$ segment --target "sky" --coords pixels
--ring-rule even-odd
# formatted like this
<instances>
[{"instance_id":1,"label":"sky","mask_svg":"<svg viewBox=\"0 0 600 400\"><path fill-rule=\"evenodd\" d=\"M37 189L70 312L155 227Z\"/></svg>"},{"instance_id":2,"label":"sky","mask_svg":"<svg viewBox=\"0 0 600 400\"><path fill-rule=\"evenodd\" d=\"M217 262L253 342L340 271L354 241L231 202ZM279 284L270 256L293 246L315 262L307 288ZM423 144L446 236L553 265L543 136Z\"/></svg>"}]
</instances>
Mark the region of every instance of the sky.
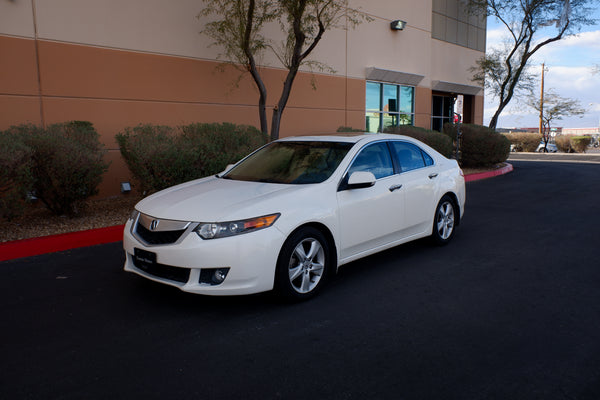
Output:
<instances>
[{"instance_id":1,"label":"sky","mask_svg":"<svg viewBox=\"0 0 600 400\"><path fill-rule=\"evenodd\" d=\"M585 128L598 127L600 123L600 70L595 75L592 71L593 66L600 66L600 3L595 8L593 17L597 20L595 25L583 27L579 34L545 46L536 53L530 65L534 72L538 72L541 78L542 62L546 68L544 79L545 92L550 90L563 97L578 100L586 112L583 116L568 117L551 122L554 127L575 128ZM535 127L539 126L539 113L532 108L527 106L513 98L510 104L504 110L499 119L498 128ZM504 34L502 27L493 17L488 18L487 45L488 50L499 44ZM498 102L491 94L485 93L484 123L486 126L497 108Z\"/></svg>"}]
</instances>

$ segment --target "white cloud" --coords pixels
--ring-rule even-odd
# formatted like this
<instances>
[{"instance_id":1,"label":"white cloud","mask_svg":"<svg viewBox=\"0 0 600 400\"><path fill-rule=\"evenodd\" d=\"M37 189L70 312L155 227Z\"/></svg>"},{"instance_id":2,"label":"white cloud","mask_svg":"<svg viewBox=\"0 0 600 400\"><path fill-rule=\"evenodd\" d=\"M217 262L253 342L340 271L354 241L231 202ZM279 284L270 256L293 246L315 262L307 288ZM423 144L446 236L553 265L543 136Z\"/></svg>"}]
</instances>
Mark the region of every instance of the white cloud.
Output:
<instances>
[{"instance_id":1,"label":"white cloud","mask_svg":"<svg viewBox=\"0 0 600 400\"><path fill-rule=\"evenodd\" d=\"M581 33L547 45L534 55L530 63L531 72L541 75L541 64L545 62L547 69L545 76L545 85L546 91L550 89L564 97L578 100L587 111L584 117L566 118L559 123L565 127L583 127L598 126L600 114L600 73L592 74L592 66L600 64L600 29ZM519 105L515 99L501 115L498 126L522 127L527 126L537 126L537 119L536 112L528 107ZM488 49L500 45L505 34L503 29L499 27L488 31ZM485 100L484 119L486 124L496 110L497 100L488 95Z\"/></svg>"}]
</instances>

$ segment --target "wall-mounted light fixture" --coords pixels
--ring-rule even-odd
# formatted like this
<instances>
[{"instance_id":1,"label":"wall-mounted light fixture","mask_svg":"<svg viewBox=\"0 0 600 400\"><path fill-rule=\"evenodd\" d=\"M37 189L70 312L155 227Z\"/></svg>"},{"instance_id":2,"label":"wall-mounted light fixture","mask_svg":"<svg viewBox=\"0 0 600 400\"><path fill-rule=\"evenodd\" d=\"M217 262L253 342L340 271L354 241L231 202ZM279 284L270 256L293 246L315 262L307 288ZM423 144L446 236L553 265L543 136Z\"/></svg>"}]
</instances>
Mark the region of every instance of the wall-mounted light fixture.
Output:
<instances>
[{"instance_id":1,"label":"wall-mounted light fixture","mask_svg":"<svg viewBox=\"0 0 600 400\"><path fill-rule=\"evenodd\" d=\"M405 28L406 24L406 22L401 20L395 20L391 22L390 25L391 30L402 30Z\"/></svg>"},{"instance_id":2,"label":"wall-mounted light fixture","mask_svg":"<svg viewBox=\"0 0 600 400\"><path fill-rule=\"evenodd\" d=\"M121 185L121 193L127 193L131 192L131 187L130 182L121 182L120 187Z\"/></svg>"}]
</instances>

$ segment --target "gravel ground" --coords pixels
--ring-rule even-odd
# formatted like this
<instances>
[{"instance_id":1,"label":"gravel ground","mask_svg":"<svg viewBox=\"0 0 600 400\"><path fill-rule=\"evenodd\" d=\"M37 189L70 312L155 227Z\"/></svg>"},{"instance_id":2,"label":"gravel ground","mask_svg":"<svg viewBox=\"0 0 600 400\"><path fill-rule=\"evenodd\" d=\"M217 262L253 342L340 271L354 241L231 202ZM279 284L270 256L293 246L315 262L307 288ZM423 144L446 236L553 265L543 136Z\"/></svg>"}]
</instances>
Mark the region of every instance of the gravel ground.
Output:
<instances>
[{"instance_id":1,"label":"gravel ground","mask_svg":"<svg viewBox=\"0 0 600 400\"><path fill-rule=\"evenodd\" d=\"M124 224L133 209L134 205L140 200L140 196L130 195L123 195L114 197L101 199L88 200L87 209L83 215L72 218L64 216L55 216L46 209L43 204L35 204L28 208L22 216L11 221L0 220L1 227L0 234L0 242L10 241L91 229Z\"/></svg>"},{"instance_id":2,"label":"gravel ground","mask_svg":"<svg viewBox=\"0 0 600 400\"><path fill-rule=\"evenodd\" d=\"M71 232L87 230L124 224L133 209L134 205L142 198L138 195L130 194L107 198L90 200L85 213L79 217L69 218L65 216L56 216L51 213L40 203L32 206L26 210L23 216L11 221L0 221L2 228L0 232L0 242L12 241ZM469 174L487 171L491 169L465 169L464 173ZM499 164L496 169L505 165Z\"/></svg>"}]
</instances>

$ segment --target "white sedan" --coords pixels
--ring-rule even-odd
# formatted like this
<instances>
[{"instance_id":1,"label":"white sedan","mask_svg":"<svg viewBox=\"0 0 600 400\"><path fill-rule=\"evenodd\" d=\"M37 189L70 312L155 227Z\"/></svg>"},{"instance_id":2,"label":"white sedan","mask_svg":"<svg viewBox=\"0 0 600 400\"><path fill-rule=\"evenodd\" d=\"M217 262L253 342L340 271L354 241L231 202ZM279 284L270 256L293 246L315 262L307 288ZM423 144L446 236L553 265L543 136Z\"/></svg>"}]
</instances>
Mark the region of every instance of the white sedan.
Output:
<instances>
[{"instance_id":1,"label":"white sedan","mask_svg":"<svg viewBox=\"0 0 600 400\"><path fill-rule=\"evenodd\" d=\"M126 254L125 269L152 280L177 287L186 292L213 295L234 295L255 293L276 289L280 294L295 299L312 297L341 265L409 241L429 236L440 245L451 240L464 212L465 186L463 174L456 161L448 159L420 141L400 135L369 134L355 136L320 136L287 138L272 142L254 152L219 175L192 181L163 190L140 201L125 226L123 243Z\"/></svg>"}]
</instances>

